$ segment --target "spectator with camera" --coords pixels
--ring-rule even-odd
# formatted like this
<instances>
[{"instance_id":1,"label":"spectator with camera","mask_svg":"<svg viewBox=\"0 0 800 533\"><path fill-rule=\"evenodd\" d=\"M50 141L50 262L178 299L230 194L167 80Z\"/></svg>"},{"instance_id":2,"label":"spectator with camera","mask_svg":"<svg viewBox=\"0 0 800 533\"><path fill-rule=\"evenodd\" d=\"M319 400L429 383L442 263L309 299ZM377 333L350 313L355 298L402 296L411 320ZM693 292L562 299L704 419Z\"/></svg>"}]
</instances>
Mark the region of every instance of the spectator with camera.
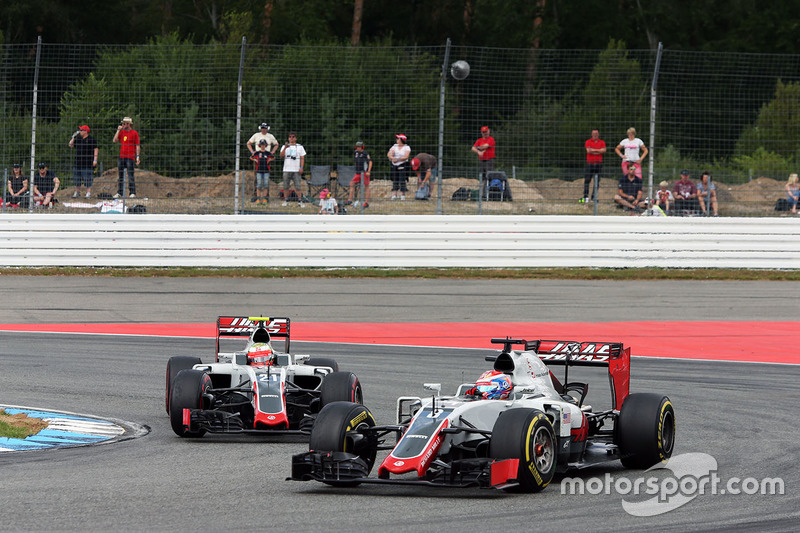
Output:
<instances>
[{"instance_id":1,"label":"spectator with camera","mask_svg":"<svg viewBox=\"0 0 800 533\"><path fill-rule=\"evenodd\" d=\"M82 185L86 185L86 193L85 198L90 198L93 181L93 174L98 162L98 143L90 134L90 129L88 125L82 125L78 129L72 136L68 144L70 148L76 148L76 153L73 175L73 179L75 190L72 197L77 199L80 195L80 189Z\"/></svg>"},{"instance_id":2,"label":"spectator with camera","mask_svg":"<svg viewBox=\"0 0 800 533\"><path fill-rule=\"evenodd\" d=\"M290 132L288 136L288 140L281 149L280 156L284 158L282 191L283 201L282 206L286 207L293 192L297 197L300 208L304 207L301 194L301 180L303 172L306 152L303 146L297 142L297 136L296 132Z\"/></svg>"},{"instance_id":3,"label":"spectator with camera","mask_svg":"<svg viewBox=\"0 0 800 533\"><path fill-rule=\"evenodd\" d=\"M7 182L5 194L5 201L8 205L16 207L28 207L28 196L24 194L28 191L28 180L22 172L21 165L17 163L13 164L12 173Z\"/></svg>"},{"instance_id":4,"label":"spectator with camera","mask_svg":"<svg viewBox=\"0 0 800 533\"><path fill-rule=\"evenodd\" d=\"M33 188L32 188L35 204L43 207L52 208L56 201L55 197L60 185L60 180L53 172L49 170L46 163L41 162L38 166L38 173L34 178Z\"/></svg>"},{"instance_id":5,"label":"spectator with camera","mask_svg":"<svg viewBox=\"0 0 800 533\"><path fill-rule=\"evenodd\" d=\"M124 184L125 174L127 173L128 178L129 198L135 198L136 189L134 176L135 172L134 168L140 164L140 142L138 132L132 128L132 119L126 116L122 120L112 140L112 143L120 142L120 151L118 163L118 190L113 198L121 198L124 194Z\"/></svg>"}]
</instances>

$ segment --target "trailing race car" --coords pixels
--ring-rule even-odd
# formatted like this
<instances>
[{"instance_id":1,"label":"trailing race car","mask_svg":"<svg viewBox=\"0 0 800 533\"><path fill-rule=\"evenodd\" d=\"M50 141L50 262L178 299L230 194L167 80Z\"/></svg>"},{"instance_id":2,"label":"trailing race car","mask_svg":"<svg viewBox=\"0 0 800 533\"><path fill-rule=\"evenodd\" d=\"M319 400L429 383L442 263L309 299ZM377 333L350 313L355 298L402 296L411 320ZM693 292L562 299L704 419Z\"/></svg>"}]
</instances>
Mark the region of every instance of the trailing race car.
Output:
<instances>
[{"instance_id":1,"label":"trailing race car","mask_svg":"<svg viewBox=\"0 0 800 533\"><path fill-rule=\"evenodd\" d=\"M216 352L215 363L205 364L197 357L177 356L169 358L166 373L166 407L174 433L182 437L199 437L206 433L241 433L260 432L283 433L309 433L316 415L323 406L340 400L359 404L363 401L362 387L354 373L340 372L337 362L333 359L290 354L290 320L286 318L220 316L217 321ZM249 336L247 344L242 351L220 352L220 338ZM272 346L272 338L285 338L284 353L275 351Z\"/></svg>"},{"instance_id":2,"label":"trailing race car","mask_svg":"<svg viewBox=\"0 0 800 533\"><path fill-rule=\"evenodd\" d=\"M474 383L462 384L455 395L439 397L440 383L424 384L425 389L435 391L431 398L402 397L397 400L397 424L377 426L371 412L365 406L342 401L326 405L320 412L311 433L308 452L293 456L291 480L316 480L334 486L353 486L362 483L393 483L459 487L491 487L537 493L548 485L556 473L618 460L628 468L646 468L669 459L674 448L675 418L672 402L664 395L647 393L629 394L630 349L615 343L504 339L492 339L493 343L505 345L499 355L486 357L495 364ZM611 409L596 412L584 403L589 384L568 381L569 368L577 365L607 366L611 387ZM369 476L379 450L392 450L379 466L377 478ZM563 386L545 364L565 365ZM398 440L394 446L384 444L393 432ZM513 345L523 345L523 350L512 350Z\"/></svg>"}]
</instances>

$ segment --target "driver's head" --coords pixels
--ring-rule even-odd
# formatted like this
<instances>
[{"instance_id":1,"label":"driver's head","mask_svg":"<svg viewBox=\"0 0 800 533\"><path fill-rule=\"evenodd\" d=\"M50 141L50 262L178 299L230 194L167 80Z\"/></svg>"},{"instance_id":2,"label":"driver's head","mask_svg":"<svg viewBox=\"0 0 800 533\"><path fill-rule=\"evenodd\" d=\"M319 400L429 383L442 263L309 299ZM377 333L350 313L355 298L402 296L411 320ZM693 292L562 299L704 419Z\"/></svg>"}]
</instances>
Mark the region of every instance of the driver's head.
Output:
<instances>
[{"instance_id":1,"label":"driver's head","mask_svg":"<svg viewBox=\"0 0 800 533\"><path fill-rule=\"evenodd\" d=\"M483 399L507 399L509 396L513 387L510 376L498 371L492 370L483 373L476 382L475 387Z\"/></svg>"},{"instance_id":2,"label":"driver's head","mask_svg":"<svg viewBox=\"0 0 800 533\"><path fill-rule=\"evenodd\" d=\"M273 366L275 359L275 355L269 343L254 343L248 350L247 356L248 362L247 360L248 365L255 366Z\"/></svg>"}]
</instances>

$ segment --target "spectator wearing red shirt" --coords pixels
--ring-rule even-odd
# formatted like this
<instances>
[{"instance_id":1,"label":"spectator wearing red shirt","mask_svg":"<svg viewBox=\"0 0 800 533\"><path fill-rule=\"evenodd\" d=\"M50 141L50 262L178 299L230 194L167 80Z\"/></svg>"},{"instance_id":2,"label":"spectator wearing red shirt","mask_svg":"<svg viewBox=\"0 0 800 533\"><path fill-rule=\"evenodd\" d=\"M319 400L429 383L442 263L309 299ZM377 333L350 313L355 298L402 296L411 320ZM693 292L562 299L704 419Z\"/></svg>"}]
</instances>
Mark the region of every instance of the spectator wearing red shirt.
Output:
<instances>
[{"instance_id":1,"label":"spectator wearing red shirt","mask_svg":"<svg viewBox=\"0 0 800 533\"><path fill-rule=\"evenodd\" d=\"M584 180L584 187L583 196L579 203L589 203L589 188L593 177L596 176L597 182L595 185L599 188L599 179L602 171L603 155L607 150L605 142L600 139L599 129L594 128L591 133L591 138L585 142L586 158L586 166ZM593 189L591 199L595 200Z\"/></svg>"},{"instance_id":2,"label":"spectator wearing red shirt","mask_svg":"<svg viewBox=\"0 0 800 533\"><path fill-rule=\"evenodd\" d=\"M490 136L490 130L488 126L483 126L481 129L481 137L473 144L472 151L478 154L480 165L480 172L483 177L483 181L486 182L486 173L494 170L495 150L495 142L494 138Z\"/></svg>"},{"instance_id":3,"label":"spectator wearing red shirt","mask_svg":"<svg viewBox=\"0 0 800 533\"><path fill-rule=\"evenodd\" d=\"M135 198L135 190L134 167L139 165L140 161L140 145L138 132L132 129L132 119L129 117L124 117L113 138L112 143L120 142L120 154L118 162L118 189L117 194L113 197L118 198L123 197L124 191L124 179L126 170L128 174L129 198Z\"/></svg>"}]
</instances>

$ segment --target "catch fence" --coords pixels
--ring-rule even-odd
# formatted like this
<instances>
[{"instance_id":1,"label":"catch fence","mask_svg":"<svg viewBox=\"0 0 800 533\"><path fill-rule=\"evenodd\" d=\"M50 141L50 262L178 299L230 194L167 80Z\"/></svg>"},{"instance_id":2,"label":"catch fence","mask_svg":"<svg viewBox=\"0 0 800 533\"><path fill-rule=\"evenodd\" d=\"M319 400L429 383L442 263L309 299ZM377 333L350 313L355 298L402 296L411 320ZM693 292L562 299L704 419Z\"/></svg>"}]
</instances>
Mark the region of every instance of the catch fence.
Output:
<instances>
[{"instance_id":1,"label":"catch fence","mask_svg":"<svg viewBox=\"0 0 800 533\"><path fill-rule=\"evenodd\" d=\"M319 190L326 184L341 206L347 202L355 141L363 141L373 160L369 205L346 206L349 214L635 214L617 208L613 199L622 171L615 149L632 126L650 151L643 162L644 196L650 196L663 180L671 190L685 168L696 183L704 170L713 174L720 215L765 216L787 214L773 210L800 158L800 56L626 49L616 42L604 50L545 50L478 48L444 44L438 47L330 46L195 45L165 36L145 45L75 45L36 43L0 47L0 113L5 135L0 151L4 182L13 175L12 164L18 163L30 183L42 161L61 180L56 207L46 212L90 212L142 206L149 213L227 214L232 213L306 214L318 211ZM411 170L404 199L393 199L388 153L398 133L407 135L412 156L425 152L439 158L438 177L427 200L416 200L417 175ZM117 203L119 143L111 143L122 117L130 117L141 139L141 159L135 171L136 198L123 197ZM306 150L304 177L327 176L318 187L304 179L298 199L282 206L280 148L293 130ZM247 142L265 121L278 142L278 156L272 163L269 203L255 202L255 174ZM86 124L98 144L99 155L90 198L83 185L76 199L73 178L75 150L67 145L77 129ZM478 157L471 149L486 125L496 142L495 170L504 172L511 198L470 192L482 189ZM599 176L598 203L584 203L585 143L594 127L608 146ZM471 65L468 77L455 80L449 66L460 59ZM43 210L12 197L3 211Z\"/></svg>"}]
</instances>

